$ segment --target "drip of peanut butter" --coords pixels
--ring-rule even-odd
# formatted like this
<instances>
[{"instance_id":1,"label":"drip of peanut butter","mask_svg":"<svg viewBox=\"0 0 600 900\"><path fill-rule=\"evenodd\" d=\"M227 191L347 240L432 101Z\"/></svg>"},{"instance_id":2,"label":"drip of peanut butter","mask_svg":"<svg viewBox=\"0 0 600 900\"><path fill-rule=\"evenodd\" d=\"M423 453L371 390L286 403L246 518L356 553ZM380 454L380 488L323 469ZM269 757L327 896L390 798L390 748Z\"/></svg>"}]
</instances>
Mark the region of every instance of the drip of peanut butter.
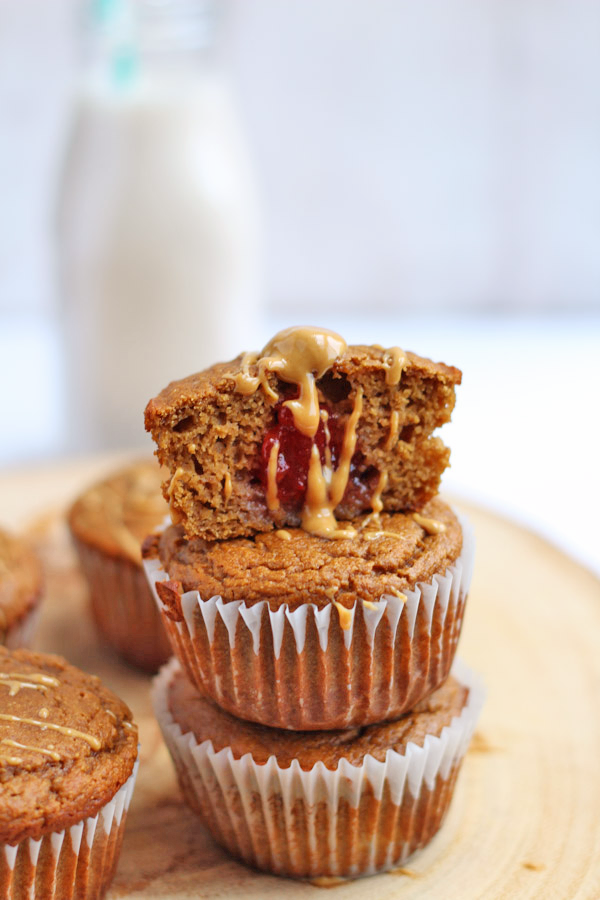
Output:
<instances>
[{"instance_id":1,"label":"drip of peanut butter","mask_svg":"<svg viewBox=\"0 0 600 900\"><path fill-rule=\"evenodd\" d=\"M280 443L277 439L273 444L270 451L267 469L267 487L266 496L267 508L271 511L275 511L279 509L280 505L278 495L276 477Z\"/></svg>"},{"instance_id":2,"label":"drip of peanut butter","mask_svg":"<svg viewBox=\"0 0 600 900\"><path fill-rule=\"evenodd\" d=\"M356 390L353 409L346 424L338 467L333 470L327 412L320 409L317 382L347 348L343 337L329 330L298 326L281 331L268 343L260 354L248 353L243 355L239 371L235 376L236 390L245 395L251 395L260 387L269 399L276 401L280 398L267 379L268 373L275 373L280 380L298 386L299 396L282 403L291 410L295 426L301 434L314 439L322 421L325 438L325 460L323 465L317 445L313 443L310 455L305 502L302 514L302 529L325 538L344 539L352 537L357 533L352 527L339 528L334 513L344 495L349 479L351 460L356 448L358 423L362 410L362 388ZM383 367L386 371L386 384L397 385L407 361L406 353L397 347L384 351ZM279 510L276 479L279 447L276 442L271 449L268 463L266 500L269 511ZM373 499L373 512L376 517L383 507L381 496L387 484L387 473L381 473L378 488ZM399 418L397 413L391 417L389 442L393 442L392 429L397 432ZM257 375L250 374L250 366L256 367Z\"/></svg>"},{"instance_id":3,"label":"drip of peanut butter","mask_svg":"<svg viewBox=\"0 0 600 900\"><path fill-rule=\"evenodd\" d=\"M56 762L60 761L61 757L56 751L38 747L31 745L26 745L8 738L3 738L0 743L14 748L32 751L47 756Z\"/></svg>"},{"instance_id":4,"label":"drip of peanut butter","mask_svg":"<svg viewBox=\"0 0 600 900\"><path fill-rule=\"evenodd\" d=\"M355 536L356 532L352 527L340 529L333 511L341 501L348 482L351 460L356 447L358 421L362 410L362 391L360 387L356 393L352 412L346 423L338 468L333 472L327 466L322 467L318 446L313 443L310 459L305 503L302 515L302 528L310 533L323 537L337 539L347 539Z\"/></svg>"},{"instance_id":5,"label":"drip of peanut butter","mask_svg":"<svg viewBox=\"0 0 600 900\"><path fill-rule=\"evenodd\" d=\"M425 530L430 535L443 533L446 529L446 525L440 521L420 515L419 513L413 513L413 520Z\"/></svg>"},{"instance_id":6,"label":"drip of peanut butter","mask_svg":"<svg viewBox=\"0 0 600 900\"><path fill-rule=\"evenodd\" d=\"M101 743L98 738L90 734L80 731L76 729L30 718L16 716L10 714L0 713L0 720L18 723L19 722L41 728L43 730L50 729L61 733L67 736L81 739L85 741L95 750L101 750Z\"/></svg>"},{"instance_id":7,"label":"drip of peanut butter","mask_svg":"<svg viewBox=\"0 0 600 900\"><path fill-rule=\"evenodd\" d=\"M0 681L7 680L25 680L28 682L34 682L49 687L58 688L61 682L55 677L39 673L4 673L0 672Z\"/></svg>"},{"instance_id":8,"label":"drip of peanut butter","mask_svg":"<svg viewBox=\"0 0 600 900\"><path fill-rule=\"evenodd\" d=\"M290 532L284 529L280 529L275 531L275 535L280 539L285 541L289 541L293 538Z\"/></svg>"},{"instance_id":9,"label":"drip of peanut butter","mask_svg":"<svg viewBox=\"0 0 600 900\"><path fill-rule=\"evenodd\" d=\"M336 601L333 601L338 611L340 624L341 628L346 631L351 627L352 621L352 610L344 606L340 603Z\"/></svg>"},{"instance_id":10,"label":"drip of peanut butter","mask_svg":"<svg viewBox=\"0 0 600 900\"><path fill-rule=\"evenodd\" d=\"M241 365L242 371L235 376L237 391L247 395L253 393L261 386L266 395L275 401L279 398L266 379L266 372L274 372L284 382L297 385L299 392L299 398L283 402L291 410L296 428L305 436L314 437L319 426L320 412L316 380L322 376L346 348L346 343L342 337L329 330L309 327L296 327L281 331L268 343L260 354L244 354ZM259 374L251 377L248 370L251 364L257 364Z\"/></svg>"},{"instance_id":11,"label":"drip of peanut butter","mask_svg":"<svg viewBox=\"0 0 600 900\"><path fill-rule=\"evenodd\" d=\"M400 347L392 347L387 352L388 356L384 362L384 366L386 370L386 384L391 386L399 383L403 370L408 360L406 353Z\"/></svg>"},{"instance_id":12,"label":"drip of peanut butter","mask_svg":"<svg viewBox=\"0 0 600 900\"><path fill-rule=\"evenodd\" d=\"M384 445L384 449L388 451L392 449L397 440L398 434L399 418L399 414L398 410L393 410L390 416L390 420L388 436Z\"/></svg>"}]
</instances>

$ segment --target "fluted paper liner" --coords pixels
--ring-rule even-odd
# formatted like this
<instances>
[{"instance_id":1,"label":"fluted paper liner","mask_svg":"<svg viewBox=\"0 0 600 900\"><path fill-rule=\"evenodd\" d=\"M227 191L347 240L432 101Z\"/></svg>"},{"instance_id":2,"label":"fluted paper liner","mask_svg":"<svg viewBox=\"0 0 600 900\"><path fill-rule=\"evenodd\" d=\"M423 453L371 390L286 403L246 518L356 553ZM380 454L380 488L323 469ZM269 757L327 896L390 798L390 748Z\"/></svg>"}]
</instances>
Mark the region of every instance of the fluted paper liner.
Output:
<instances>
[{"instance_id":1,"label":"fluted paper liner","mask_svg":"<svg viewBox=\"0 0 600 900\"><path fill-rule=\"evenodd\" d=\"M304 730L350 727L397 718L438 687L448 675L456 651L474 560L474 535L466 517L458 515L463 531L462 553L446 571L406 593L407 601L386 594L370 608L358 599L349 612L349 628L342 629L337 609L331 603L321 609L309 602L292 611L286 603L272 611L265 600L248 606L244 601L225 601L217 595L205 600L194 590L181 596L181 621L171 620L156 590L156 583L170 579L158 560L145 560L145 569L174 651L193 682L223 708L240 717L276 727Z\"/></svg>"},{"instance_id":2,"label":"fluted paper liner","mask_svg":"<svg viewBox=\"0 0 600 900\"><path fill-rule=\"evenodd\" d=\"M39 621L40 611L40 603L38 599L33 607L27 610L23 616L16 622L9 625L4 636L2 643L9 649L25 648L30 646Z\"/></svg>"},{"instance_id":3,"label":"fluted paper liner","mask_svg":"<svg viewBox=\"0 0 600 900\"><path fill-rule=\"evenodd\" d=\"M287 769L279 766L274 755L264 764L256 763L249 752L237 760L228 746L216 752L210 739L198 744L192 733L183 734L168 706L168 686L180 663L173 659L155 679L153 690L155 713L174 762L185 799L223 846L249 864L277 873L301 877L366 875L402 864L412 852L424 846L439 829L452 795L455 780L483 704L484 690L477 676L459 661L454 664L453 675L470 690L465 707L438 736L428 734L422 747L410 742L402 754L389 749L383 762L367 754L360 766L342 758L334 771L319 762L306 772L295 759Z\"/></svg>"},{"instance_id":4,"label":"fluted paper liner","mask_svg":"<svg viewBox=\"0 0 600 900\"><path fill-rule=\"evenodd\" d=\"M0 899L5 900L42 900L96 900L103 897L114 875L119 857L127 812L134 787L138 766L136 760L132 774L111 799L94 817L90 817L62 831L48 833L38 840L26 839L14 846L7 844L0 845Z\"/></svg>"},{"instance_id":5,"label":"fluted paper liner","mask_svg":"<svg viewBox=\"0 0 600 900\"><path fill-rule=\"evenodd\" d=\"M73 536L74 541L82 568L89 586L92 614L98 629L107 642L127 661L147 671L154 672L171 656L169 643L162 621L141 566L124 559L115 559Z\"/></svg>"}]
</instances>

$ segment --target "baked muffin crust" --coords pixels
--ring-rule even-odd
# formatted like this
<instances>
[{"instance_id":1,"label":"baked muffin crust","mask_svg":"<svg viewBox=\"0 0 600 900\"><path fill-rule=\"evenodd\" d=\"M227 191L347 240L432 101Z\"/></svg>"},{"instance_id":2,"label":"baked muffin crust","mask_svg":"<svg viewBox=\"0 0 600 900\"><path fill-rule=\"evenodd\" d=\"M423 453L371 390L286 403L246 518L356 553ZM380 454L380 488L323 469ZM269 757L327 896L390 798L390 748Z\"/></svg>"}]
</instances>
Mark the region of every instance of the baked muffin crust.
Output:
<instances>
[{"instance_id":1,"label":"baked muffin crust","mask_svg":"<svg viewBox=\"0 0 600 900\"><path fill-rule=\"evenodd\" d=\"M0 843L15 844L28 837L37 839L49 832L61 830L96 813L108 802L131 775L137 755L137 727L133 724L130 709L94 676L83 673L59 657L22 650L10 651L0 647Z\"/></svg>"},{"instance_id":2,"label":"baked muffin crust","mask_svg":"<svg viewBox=\"0 0 600 900\"><path fill-rule=\"evenodd\" d=\"M280 767L287 769L296 758L303 770L310 770L319 760L329 769L335 769L342 758L355 765L360 765L368 754L383 762L390 748L403 755L409 742L422 746L427 735L438 736L454 717L459 716L468 699L470 690L451 676L435 692L415 706L412 711L395 721L341 730L300 732L276 729L238 719L203 697L180 670L169 684L168 704L171 714L184 733L192 732L199 743L211 739L215 752L229 746L237 760L249 752L258 764L266 763L270 756L275 756Z\"/></svg>"},{"instance_id":3,"label":"baked muffin crust","mask_svg":"<svg viewBox=\"0 0 600 900\"><path fill-rule=\"evenodd\" d=\"M69 527L76 538L113 557L126 559L136 564L141 562L140 544L146 536L162 523L168 513L168 508L162 496L161 483L164 474L153 459L136 462L90 487L72 505L68 515Z\"/></svg>"},{"instance_id":4,"label":"baked muffin crust","mask_svg":"<svg viewBox=\"0 0 600 900\"><path fill-rule=\"evenodd\" d=\"M26 542L0 529L0 640L13 623L26 615L39 599L42 587L42 577L41 566L37 558Z\"/></svg>"},{"instance_id":5,"label":"baked muffin crust","mask_svg":"<svg viewBox=\"0 0 600 900\"><path fill-rule=\"evenodd\" d=\"M350 608L358 599L375 602L385 593L405 593L421 581L428 582L435 573L442 573L459 557L462 546L462 529L452 509L438 497L426 504L421 513L427 525L438 522L443 530L431 533L410 513L383 513L375 519L355 522L358 534L346 540L329 540L317 537L299 529L288 529L287 538L273 531L250 538L238 538L220 542L209 542L199 538L187 540L181 526L170 526L159 536L153 536L145 541L143 551L147 558L158 557L171 580L156 586L167 604L173 595L196 589L204 600L220 594L224 601L244 600L248 606L266 599L273 610L285 602L293 609L304 603L314 603L321 607L334 601Z\"/></svg>"}]
</instances>

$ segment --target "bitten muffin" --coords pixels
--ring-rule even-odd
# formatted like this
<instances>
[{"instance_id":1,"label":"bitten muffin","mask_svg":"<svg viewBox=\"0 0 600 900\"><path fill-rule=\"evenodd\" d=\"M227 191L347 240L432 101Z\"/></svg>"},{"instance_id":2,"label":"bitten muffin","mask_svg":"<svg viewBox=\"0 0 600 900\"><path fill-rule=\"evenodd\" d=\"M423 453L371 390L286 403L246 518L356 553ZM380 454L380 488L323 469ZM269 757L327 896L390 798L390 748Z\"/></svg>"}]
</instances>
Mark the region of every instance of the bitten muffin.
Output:
<instances>
[{"instance_id":1,"label":"bitten muffin","mask_svg":"<svg viewBox=\"0 0 600 900\"><path fill-rule=\"evenodd\" d=\"M457 775L483 701L482 690L473 675L462 666L443 686L398 721L357 729L323 732L288 732L253 724L234 718L199 694L173 660L154 682L155 712L174 761L184 798L222 845L245 862L262 869L295 877L348 876L374 873L403 863L409 855L429 842L440 826L450 801Z\"/></svg>"},{"instance_id":2,"label":"bitten muffin","mask_svg":"<svg viewBox=\"0 0 600 900\"><path fill-rule=\"evenodd\" d=\"M397 718L437 688L447 676L454 658L470 581L474 548L471 530L466 520L460 521L449 506L436 497L417 514L399 513L365 517L353 522L355 534L347 539L325 540L298 529L212 543L199 538L187 540L181 526L172 526L144 542L145 564L175 652L197 688L235 716L272 726L291 729L325 729L347 727Z\"/></svg>"},{"instance_id":3,"label":"bitten muffin","mask_svg":"<svg viewBox=\"0 0 600 900\"><path fill-rule=\"evenodd\" d=\"M310 496L322 488L330 513L348 520L381 503L387 511L418 510L437 493L441 474L449 461L449 451L433 432L450 419L461 371L394 348L347 346L342 337L324 329L293 328L276 335L259 354L246 354L169 385L146 406L145 422L157 445L158 460L171 472L162 488L176 522L182 522L187 534L217 541L291 525L323 534L330 526L310 509Z\"/></svg>"},{"instance_id":4,"label":"bitten muffin","mask_svg":"<svg viewBox=\"0 0 600 900\"><path fill-rule=\"evenodd\" d=\"M29 645L36 625L39 605L42 596L43 584L41 566L33 551L25 541L0 529L0 643L11 648Z\"/></svg>"},{"instance_id":5,"label":"bitten muffin","mask_svg":"<svg viewBox=\"0 0 600 900\"><path fill-rule=\"evenodd\" d=\"M140 545L143 539L164 521L168 511L160 490L161 474L156 462L150 460L136 462L89 488L73 504L68 515L68 522L82 568L88 582L93 616L100 633L115 650L129 662L147 671L156 671L171 655L169 644L158 612L142 570Z\"/></svg>"},{"instance_id":6,"label":"bitten muffin","mask_svg":"<svg viewBox=\"0 0 600 900\"><path fill-rule=\"evenodd\" d=\"M0 896L13 900L23 897L89 900L103 896L115 871L137 764L138 745L137 730L128 707L95 678L76 669L59 657L18 650L12 652L0 647Z\"/></svg>"}]
</instances>

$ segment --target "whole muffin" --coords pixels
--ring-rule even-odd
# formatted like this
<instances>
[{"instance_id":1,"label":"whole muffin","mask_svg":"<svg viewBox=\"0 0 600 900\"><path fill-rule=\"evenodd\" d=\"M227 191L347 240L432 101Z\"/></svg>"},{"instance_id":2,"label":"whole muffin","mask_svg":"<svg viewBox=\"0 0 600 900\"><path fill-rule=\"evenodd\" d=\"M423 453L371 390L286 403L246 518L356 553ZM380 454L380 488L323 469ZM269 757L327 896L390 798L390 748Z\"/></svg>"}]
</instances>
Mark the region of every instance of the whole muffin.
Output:
<instances>
[{"instance_id":1,"label":"whole muffin","mask_svg":"<svg viewBox=\"0 0 600 900\"><path fill-rule=\"evenodd\" d=\"M88 582L93 616L100 633L117 652L129 662L147 671L154 671L172 655L166 634L142 570L140 546L143 539L163 522L168 510L160 492L161 476L159 468L153 460L135 462L89 488L73 504L68 514L68 522L82 568Z\"/></svg>"},{"instance_id":2,"label":"whole muffin","mask_svg":"<svg viewBox=\"0 0 600 900\"><path fill-rule=\"evenodd\" d=\"M76 669L59 657L18 650L12 652L0 647L0 896L12 900L25 897L88 900L103 897L116 868L129 802L134 785L138 751L137 730L128 707L95 678Z\"/></svg>"},{"instance_id":3,"label":"whole muffin","mask_svg":"<svg viewBox=\"0 0 600 900\"><path fill-rule=\"evenodd\" d=\"M173 660L154 681L154 708L177 772L184 799L201 817L218 842L249 864L282 875L301 877L366 875L402 864L411 853L427 844L439 829L451 799L455 781L482 705L483 692L474 676L462 666L437 691L398 721L363 728L324 732L287 732L238 720L201 696Z\"/></svg>"},{"instance_id":4,"label":"whole muffin","mask_svg":"<svg viewBox=\"0 0 600 900\"><path fill-rule=\"evenodd\" d=\"M456 651L472 570L474 543L470 527L437 497L419 513L385 513L353 520L353 537L328 541L297 528L220 542L186 538L181 526L171 526L144 542L145 566L175 652L197 688L234 715L274 727L311 730L338 728L396 719L437 688L448 675Z\"/></svg>"},{"instance_id":5,"label":"whole muffin","mask_svg":"<svg viewBox=\"0 0 600 900\"><path fill-rule=\"evenodd\" d=\"M41 566L33 551L24 540L0 529L0 643L11 648L29 645L37 622L39 604L42 596L43 583Z\"/></svg>"}]
</instances>

